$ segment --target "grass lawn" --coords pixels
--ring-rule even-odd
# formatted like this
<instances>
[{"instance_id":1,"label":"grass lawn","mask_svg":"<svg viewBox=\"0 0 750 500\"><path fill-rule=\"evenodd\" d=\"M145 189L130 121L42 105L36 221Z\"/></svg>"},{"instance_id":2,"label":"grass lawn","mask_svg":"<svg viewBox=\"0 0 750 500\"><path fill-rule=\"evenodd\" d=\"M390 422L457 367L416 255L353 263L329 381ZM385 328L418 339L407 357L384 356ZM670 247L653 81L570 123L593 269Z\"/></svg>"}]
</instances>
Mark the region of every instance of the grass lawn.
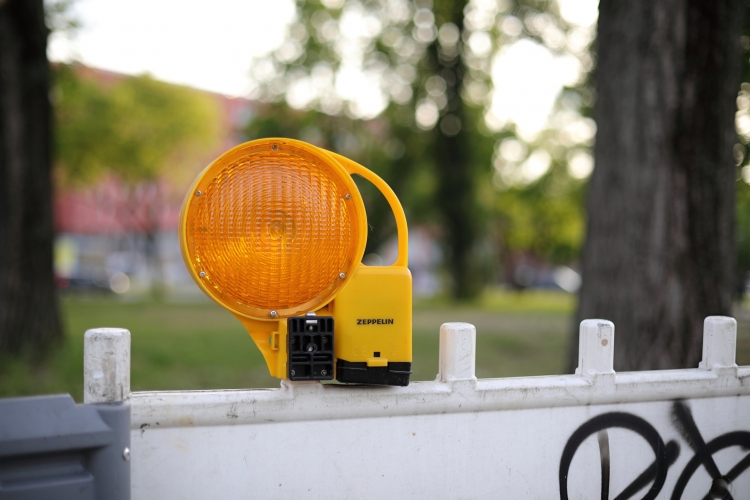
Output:
<instances>
[{"instance_id":1,"label":"grass lawn","mask_svg":"<svg viewBox=\"0 0 750 500\"><path fill-rule=\"evenodd\" d=\"M66 298L62 304L67 340L43 365L33 366L23 359L0 358L0 396L70 392L79 402L82 397L83 333L86 329L107 326L128 328L132 336L131 386L133 390L156 390L227 388L277 387L279 381L269 376L264 361L245 331L233 316L210 301L189 304L130 302L108 299L85 300L80 298ZM482 378L563 373L574 298L566 294L536 291L519 294L508 292L489 292L474 306L459 306L438 302L416 303L414 313L414 380L433 380L437 374L439 328L442 323L452 321L467 321L477 326L477 376ZM740 326L738 334L738 364L750 364L750 310L744 309L736 314Z\"/></svg>"}]
</instances>

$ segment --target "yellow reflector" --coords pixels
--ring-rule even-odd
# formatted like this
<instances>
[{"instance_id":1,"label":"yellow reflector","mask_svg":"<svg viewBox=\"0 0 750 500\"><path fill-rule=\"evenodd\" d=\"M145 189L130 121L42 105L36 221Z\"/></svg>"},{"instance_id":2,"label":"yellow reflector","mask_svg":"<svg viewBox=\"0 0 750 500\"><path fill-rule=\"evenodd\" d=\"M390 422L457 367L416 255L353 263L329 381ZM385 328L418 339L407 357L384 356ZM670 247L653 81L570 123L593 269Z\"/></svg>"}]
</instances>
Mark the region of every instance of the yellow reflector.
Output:
<instances>
[{"instance_id":1,"label":"yellow reflector","mask_svg":"<svg viewBox=\"0 0 750 500\"><path fill-rule=\"evenodd\" d=\"M254 141L230 150L210 165L197 181L183 208L183 249L188 263L202 288L217 301L240 314L263 319L282 318L314 310L328 302L348 279L361 260L366 234L364 207L356 185L340 164L324 151L297 141L275 139Z\"/></svg>"}]
</instances>

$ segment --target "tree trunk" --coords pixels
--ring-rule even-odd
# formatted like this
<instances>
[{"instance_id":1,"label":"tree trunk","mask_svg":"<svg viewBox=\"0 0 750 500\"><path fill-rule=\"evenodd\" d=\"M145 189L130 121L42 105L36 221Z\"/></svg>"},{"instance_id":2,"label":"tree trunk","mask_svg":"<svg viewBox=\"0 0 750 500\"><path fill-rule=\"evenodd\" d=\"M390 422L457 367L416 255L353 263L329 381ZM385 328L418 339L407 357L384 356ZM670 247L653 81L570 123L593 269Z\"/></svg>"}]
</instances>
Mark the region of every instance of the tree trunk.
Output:
<instances>
[{"instance_id":1,"label":"tree trunk","mask_svg":"<svg viewBox=\"0 0 750 500\"><path fill-rule=\"evenodd\" d=\"M50 71L46 53L48 31L45 27L43 0L0 0L0 352L18 352L25 348L39 354L62 339L53 271L52 245L53 241L51 168L51 108L49 100Z\"/></svg>"},{"instance_id":2,"label":"tree trunk","mask_svg":"<svg viewBox=\"0 0 750 500\"><path fill-rule=\"evenodd\" d=\"M701 358L703 319L709 315L730 315L734 252L734 200L736 169L732 151L736 138L734 119L741 74L741 52L740 39L746 7L742 1L689 0L635 1L601 0L599 10L596 121L598 128L595 150L595 168L589 185L587 232L582 261L583 282L570 358L572 368L577 362L578 322L589 317L613 320L616 329L615 370L633 370L695 367Z\"/></svg>"},{"instance_id":3,"label":"tree trunk","mask_svg":"<svg viewBox=\"0 0 750 500\"><path fill-rule=\"evenodd\" d=\"M455 57L446 57L438 52L438 41L434 41L429 52L434 74L441 76L446 83L447 106L442 110L438 124L433 131L433 157L438 173L435 205L440 214L445 232L444 236L447 266L452 280L451 293L455 299L466 299L475 296L479 290L479 282L472 254L478 233L475 177L471 160L465 105L461 96L463 89L463 80L466 69L461 56L460 44ZM453 23L463 32L463 12L467 4L466 0L455 0L451 2L443 2L436 7L436 14L445 20ZM456 122L459 128L455 134Z\"/></svg>"}]
</instances>

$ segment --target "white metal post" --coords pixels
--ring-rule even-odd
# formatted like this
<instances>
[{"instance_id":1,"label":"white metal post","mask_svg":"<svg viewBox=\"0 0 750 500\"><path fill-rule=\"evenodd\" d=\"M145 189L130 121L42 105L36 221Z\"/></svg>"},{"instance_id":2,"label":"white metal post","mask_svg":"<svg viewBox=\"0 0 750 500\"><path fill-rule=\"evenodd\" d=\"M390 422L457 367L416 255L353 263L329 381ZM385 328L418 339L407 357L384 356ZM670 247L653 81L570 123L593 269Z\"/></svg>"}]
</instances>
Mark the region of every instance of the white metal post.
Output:
<instances>
[{"instance_id":1,"label":"white metal post","mask_svg":"<svg viewBox=\"0 0 750 500\"><path fill-rule=\"evenodd\" d=\"M703 341L703 356L698 368L705 370L710 370L719 371L724 368L737 369L736 358L736 348L737 324L735 318L720 316L709 316L704 320Z\"/></svg>"},{"instance_id":2,"label":"white metal post","mask_svg":"<svg viewBox=\"0 0 750 500\"><path fill-rule=\"evenodd\" d=\"M596 381L608 379L614 381L615 372L613 368L614 346L614 325L611 321L599 319L589 319L581 322L579 332L579 363L575 373L592 381Z\"/></svg>"},{"instance_id":3,"label":"white metal post","mask_svg":"<svg viewBox=\"0 0 750 500\"><path fill-rule=\"evenodd\" d=\"M438 380L444 382L451 382L463 380L476 380L475 371L476 339L476 329L472 324L455 322L443 324L440 329L439 352L439 371Z\"/></svg>"},{"instance_id":4,"label":"white metal post","mask_svg":"<svg viewBox=\"0 0 750 500\"><path fill-rule=\"evenodd\" d=\"M130 333L127 329L113 328L99 328L86 330L84 338L84 403L100 403L120 401L127 401L130 397L130 360L131 342Z\"/></svg>"}]
</instances>

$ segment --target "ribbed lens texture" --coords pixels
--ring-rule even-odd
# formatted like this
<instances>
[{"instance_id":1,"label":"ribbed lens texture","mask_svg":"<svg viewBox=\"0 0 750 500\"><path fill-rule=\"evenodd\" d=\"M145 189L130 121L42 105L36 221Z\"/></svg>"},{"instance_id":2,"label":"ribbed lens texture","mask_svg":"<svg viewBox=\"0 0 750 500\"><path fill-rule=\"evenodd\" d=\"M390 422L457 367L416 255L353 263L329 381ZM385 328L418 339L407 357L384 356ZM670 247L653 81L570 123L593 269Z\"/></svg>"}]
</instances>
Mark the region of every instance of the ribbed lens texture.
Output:
<instances>
[{"instance_id":1,"label":"ribbed lens texture","mask_svg":"<svg viewBox=\"0 0 750 500\"><path fill-rule=\"evenodd\" d=\"M357 236L343 191L347 187L326 166L316 164L303 156L284 152L259 152L239 159L222 170L200 197L196 198L191 227L194 265L197 271L206 273L205 280L215 289L220 300L230 299L253 308L279 311L300 306L314 300L340 283L339 274L348 270L356 251Z\"/></svg>"}]
</instances>

